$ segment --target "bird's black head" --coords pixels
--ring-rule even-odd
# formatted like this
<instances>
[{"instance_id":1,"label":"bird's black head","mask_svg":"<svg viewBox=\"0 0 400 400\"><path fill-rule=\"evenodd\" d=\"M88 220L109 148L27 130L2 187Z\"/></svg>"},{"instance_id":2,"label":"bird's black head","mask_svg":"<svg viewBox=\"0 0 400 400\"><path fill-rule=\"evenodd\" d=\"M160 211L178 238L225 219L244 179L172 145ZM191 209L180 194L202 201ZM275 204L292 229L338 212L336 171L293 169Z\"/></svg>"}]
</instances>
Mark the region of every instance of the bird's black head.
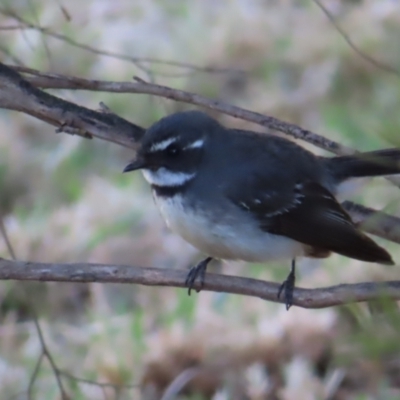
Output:
<instances>
[{"instance_id":1,"label":"bird's black head","mask_svg":"<svg viewBox=\"0 0 400 400\"><path fill-rule=\"evenodd\" d=\"M216 120L199 111L187 111L173 114L160 120L148 128L143 138L135 160L125 168L124 172L142 169L146 180L152 185L158 187L178 187L186 184L195 177L203 156L207 143L214 132L219 129L223 129Z\"/></svg>"}]
</instances>

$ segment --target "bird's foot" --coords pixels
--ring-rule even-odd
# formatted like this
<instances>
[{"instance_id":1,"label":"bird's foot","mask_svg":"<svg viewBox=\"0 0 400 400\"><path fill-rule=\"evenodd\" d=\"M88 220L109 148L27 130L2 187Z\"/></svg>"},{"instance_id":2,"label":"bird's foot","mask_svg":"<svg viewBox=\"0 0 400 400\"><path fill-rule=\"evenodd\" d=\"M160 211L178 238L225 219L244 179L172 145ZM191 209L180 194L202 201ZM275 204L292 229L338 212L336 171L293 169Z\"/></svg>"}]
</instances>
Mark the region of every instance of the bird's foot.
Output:
<instances>
[{"instance_id":1,"label":"bird's foot","mask_svg":"<svg viewBox=\"0 0 400 400\"><path fill-rule=\"evenodd\" d=\"M205 275L208 263L212 260L212 257L207 257L207 258L198 263L198 264L190 269L187 275L185 282L185 284L188 288L188 293L189 297L191 294L191 290L194 289L194 285L197 278L198 276L200 280L200 285L199 289L195 289L197 293L198 292L203 288L205 279Z\"/></svg>"},{"instance_id":2,"label":"bird's foot","mask_svg":"<svg viewBox=\"0 0 400 400\"><path fill-rule=\"evenodd\" d=\"M293 303L293 294L295 286L295 261L293 258L292 263L291 270L287 278L286 279L281 285L278 291L277 297L279 300L283 291L284 293L284 298L287 311L288 310L289 310Z\"/></svg>"}]
</instances>

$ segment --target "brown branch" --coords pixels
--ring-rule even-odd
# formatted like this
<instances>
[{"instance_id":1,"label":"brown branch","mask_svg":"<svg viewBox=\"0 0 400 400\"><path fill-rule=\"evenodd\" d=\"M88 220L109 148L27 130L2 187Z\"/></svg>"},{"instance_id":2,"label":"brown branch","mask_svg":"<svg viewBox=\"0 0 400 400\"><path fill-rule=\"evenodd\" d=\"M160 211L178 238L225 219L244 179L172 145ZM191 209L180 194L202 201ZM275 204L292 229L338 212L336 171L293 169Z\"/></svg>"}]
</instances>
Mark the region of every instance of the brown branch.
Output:
<instances>
[{"instance_id":1,"label":"brown branch","mask_svg":"<svg viewBox=\"0 0 400 400\"><path fill-rule=\"evenodd\" d=\"M135 77L136 82L120 82L92 80L59 74L45 73L29 68L17 66L11 68L20 72L24 72L33 75L24 78L36 87L44 89L64 89L97 91L117 93L133 93L153 95L170 99L177 101L196 105L215 110L228 115L258 124L271 130L275 130L297 139L303 140L327 151L340 155L353 154L357 152L356 150L324 137L308 130L304 129L297 125L282 121L274 117L247 110L216 100L212 99L193 93L147 82L142 79Z\"/></svg>"},{"instance_id":2,"label":"brown branch","mask_svg":"<svg viewBox=\"0 0 400 400\"><path fill-rule=\"evenodd\" d=\"M0 63L0 107L23 112L42 120L57 127L59 131L67 131L79 132L84 137L89 138L93 136L128 147L135 148L143 133L144 129L114 114L93 111L49 94L35 87L22 78L20 74Z\"/></svg>"},{"instance_id":3,"label":"brown branch","mask_svg":"<svg viewBox=\"0 0 400 400\"><path fill-rule=\"evenodd\" d=\"M13 261L0 258L0 280L47 281L70 282L130 283L148 286L158 286L186 288L185 283L187 271L115 265L91 264L87 263L65 264ZM366 282L354 284L345 284L316 289L306 289L295 287L293 304L300 307L313 309L324 308L348 303L375 300L381 296L400 301L400 281L390 281L386 282ZM233 276L207 273L203 290L251 296L278 303L283 303L276 297L280 284L255 279ZM199 288L197 282L194 287Z\"/></svg>"},{"instance_id":4,"label":"brown branch","mask_svg":"<svg viewBox=\"0 0 400 400\"><path fill-rule=\"evenodd\" d=\"M133 93L154 95L219 111L228 115L255 123L271 130L275 130L281 132L294 138L303 140L321 148L336 154L352 154L357 151L293 124L282 121L276 118L247 110L193 93L164 86L145 82L142 78L134 82L122 82L91 80L58 74L46 74L23 67L13 67L17 71L25 72L35 75L26 78L33 86L45 89L69 89L78 90L99 91L117 93Z\"/></svg>"},{"instance_id":5,"label":"brown branch","mask_svg":"<svg viewBox=\"0 0 400 400\"><path fill-rule=\"evenodd\" d=\"M121 93L137 93L154 95L178 101L197 105L216 110L231 116L252 122L258 124L271 130L275 130L297 139L303 140L318 147L338 155L356 154L358 151L305 129L297 125L285 122L273 117L243 109L223 102L207 98L200 95L155 84L146 82L142 79L135 77L136 83L128 82L115 82L92 80L57 74L48 74L24 67L14 67L15 70L35 75L26 79L35 86L48 89L68 89L98 91ZM396 177L385 178L395 185L400 187L400 179Z\"/></svg>"},{"instance_id":6,"label":"brown branch","mask_svg":"<svg viewBox=\"0 0 400 400\"><path fill-rule=\"evenodd\" d=\"M12 68L0 63L0 107L23 112L56 126L62 131L75 132L80 132L85 136L92 136L135 149L144 132L144 128L129 122L113 113L93 111L44 92L31 84ZM16 67L32 74L31 81L36 85L46 87L109 91L123 93L132 92L152 94L215 109L227 114L266 126L307 141L337 154L344 154L355 153L353 150L293 124L286 123L275 118L252 112L195 94L148 83L116 82L106 82L52 74L46 74L30 69ZM400 236L397 232L400 220L368 208L359 206L356 214L361 225L369 215L382 216L386 222L381 227L379 218L374 218L374 225L369 224L364 227L366 231L400 244ZM345 208L352 206L349 201Z\"/></svg>"}]
</instances>

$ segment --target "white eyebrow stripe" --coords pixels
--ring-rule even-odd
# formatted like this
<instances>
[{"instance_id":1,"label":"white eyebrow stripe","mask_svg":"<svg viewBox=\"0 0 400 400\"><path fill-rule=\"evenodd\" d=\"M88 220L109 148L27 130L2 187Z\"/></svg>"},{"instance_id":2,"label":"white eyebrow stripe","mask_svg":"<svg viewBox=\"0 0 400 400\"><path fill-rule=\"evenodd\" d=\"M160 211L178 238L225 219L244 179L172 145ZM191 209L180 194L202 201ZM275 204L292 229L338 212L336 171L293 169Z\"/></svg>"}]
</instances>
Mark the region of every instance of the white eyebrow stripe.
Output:
<instances>
[{"instance_id":1,"label":"white eyebrow stripe","mask_svg":"<svg viewBox=\"0 0 400 400\"><path fill-rule=\"evenodd\" d=\"M174 143L179 139L176 137L171 137L156 143L155 143L150 147L149 151L152 152L161 151L166 149L170 144Z\"/></svg>"},{"instance_id":2,"label":"white eyebrow stripe","mask_svg":"<svg viewBox=\"0 0 400 400\"><path fill-rule=\"evenodd\" d=\"M194 142L186 146L185 149L191 149L198 148L202 147L204 143L204 139L199 139Z\"/></svg>"},{"instance_id":3,"label":"white eyebrow stripe","mask_svg":"<svg viewBox=\"0 0 400 400\"><path fill-rule=\"evenodd\" d=\"M171 171L163 167L155 171L150 170L146 169L143 169L142 172L146 180L152 185L163 187L174 187L181 186L186 183L194 177L196 173L187 173Z\"/></svg>"}]
</instances>

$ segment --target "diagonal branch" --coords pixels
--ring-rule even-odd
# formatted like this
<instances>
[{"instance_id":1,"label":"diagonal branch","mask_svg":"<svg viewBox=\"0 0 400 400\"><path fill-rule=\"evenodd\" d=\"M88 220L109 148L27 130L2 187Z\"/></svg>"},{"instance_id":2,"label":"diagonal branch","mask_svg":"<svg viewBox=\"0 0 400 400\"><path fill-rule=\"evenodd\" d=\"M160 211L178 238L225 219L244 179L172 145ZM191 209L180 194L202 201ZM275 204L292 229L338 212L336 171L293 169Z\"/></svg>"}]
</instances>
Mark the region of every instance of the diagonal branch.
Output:
<instances>
[{"instance_id":1,"label":"diagonal branch","mask_svg":"<svg viewBox=\"0 0 400 400\"><path fill-rule=\"evenodd\" d=\"M0 280L48 281L71 282L131 283L149 286L159 286L184 288L187 271L155 268L145 268L130 266L94 264L87 263L65 264L13 261L0 258ZM300 307L313 309L329 307L354 302L362 302L376 299L382 296L396 300L400 300L400 281L391 281L387 282L368 282L353 284L345 284L316 289L295 288L294 293L293 304ZM203 290L251 296L278 303L283 303L276 297L280 284L255 279L224 275L207 273ZM195 288L199 288L196 282Z\"/></svg>"},{"instance_id":2,"label":"diagonal branch","mask_svg":"<svg viewBox=\"0 0 400 400\"><path fill-rule=\"evenodd\" d=\"M141 79L135 78L136 82L116 82L92 80L57 74L43 73L30 68L22 67L13 67L17 71L24 72L33 75L26 78L33 86L45 89L68 89L98 91L121 93L135 93L155 95L178 101L201 106L219 111L228 115L258 124L271 130L275 130L297 139L303 140L318 147L338 155L356 154L357 150L353 149L296 125L282 121L276 118L247 110L193 93L175 89L164 86L146 82ZM400 187L400 179L393 177L386 178L394 184Z\"/></svg>"},{"instance_id":3,"label":"diagonal branch","mask_svg":"<svg viewBox=\"0 0 400 400\"><path fill-rule=\"evenodd\" d=\"M354 203L350 201L345 201L341 204L351 216L356 225L360 225L363 230L371 234L384 238L390 238L392 242L400 243L400 218Z\"/></svg>"},{"instance_id":4,"label":"diagonal branch","mask_svg":"<svg viewBox=\"0 0 400 400\"><path fill-rule=\"evenodd\" d=\"M12 69L0 63L0 107L23 112L42 120L57 127L60 131L72 129L74 133L78 132L83 136L89 138L93 136L128 147L135 148L138 141L143 134L144 129L114 114L93 111L49 94L35 87L21 77L21 75Z\"/></svg>"},{"instance_id":5,"label":"diagonal branch","mask_svg":"<svg viewBox=\"0 0 400 400\"><path fill-rule=\"evenodd\" d=\"M361 50L358 47L352 40L347 33L343 30L330 11L318 0L313 0L316 5L320 8L325 15L342 37L352 50L361 57L361 58L375 66L377 68L379 68L387 72L394 74L398 77L400 76L400 72L395 68L374 58Z\"/></svg>"},{"instance_id":6,"label":"diagonal branch","mask_svg":"<svg viewBox=\"0 0 400 400\"><path fill-rule=\"evenodd\" d=\"M33 86L45 89L66 89L96 91L119 93L132 93L153 95L170 99L177 101L196 105L215 110L225 114L251 122L262 126L273 131L278 131L294 138L305 141L315 146L338 155L348 155L357 153L358 151L294 124L283 121L274 117L247 110L221 101L212 99L193 93L147 82L141 79L135 78L135 82L123 82L92 80L71 76L49 73L45 73L26 67L15 66L13 68L17 71L29 74L25 79L30 82ZM400 180L393 177L386 178L399 187Z\"/></svg>"},{"instance_id":7,"label":"diagonal branch","mask_svg":"<svg viewBox=\"0 0 400 400\"><path fill-rule=\"evenodd\" d=\"M64 388L62 380L60 371L57 366L46 344L38 319L37 315L35 313L33 320L38 334L39 340L41 344L42 349L42 353L41 357L46 357L48 360L53 371L61 396L61 400L68 400L69 398Z\"/></svg>"},{"instance_id":8,"label":"diagonal branch","mask_svg":"<svg viewBox=\"0 0 400 400\"><path fill-rule=\"evenodd\" d=\"M82 378L81 378L63 370L62 372L60 369L59 373L66 378L76 382L98 387L105 388L111 388L115 390L127 389L140 389L140 384L117 384L102 382L98 382L90 379Z\"/></svg>"},{"instance_id":9,"label":"diagonal branch","mask_svg":"<svg viewBox=\"0 0 400 400\"><path fill-rule=\"evenodd\" d=\"M278 131L297 139L303 140L323 149L336 154L352 154L357 151L310 131L293 124L282 121L276 118L247 110L193 93L147 82L141 79L136 79L136 82L122 82L91 80L58 74L48 74L23 67L13 67L17 71L26 72L32 75L25 79L34 86L44 89L67 89L97 91L117 93L133 93L153 95L170 99L177 101L196 105L215 110L234 117L258 124L268 129Z\"/></svg>"},{"instance_id":10,"label":"diagonal branch","mask_svg":"<svg viewBox=\"0 0 400 400\"><path fill-rule=\"evenodd\" d=\"M33 394L34 385L37 377L39 373L42 362L44 357L44 353L42 349L37 361L33 372L30 379L27 391L28 400L32 400L34 399Z\"/></svg>"}]
</instances>

